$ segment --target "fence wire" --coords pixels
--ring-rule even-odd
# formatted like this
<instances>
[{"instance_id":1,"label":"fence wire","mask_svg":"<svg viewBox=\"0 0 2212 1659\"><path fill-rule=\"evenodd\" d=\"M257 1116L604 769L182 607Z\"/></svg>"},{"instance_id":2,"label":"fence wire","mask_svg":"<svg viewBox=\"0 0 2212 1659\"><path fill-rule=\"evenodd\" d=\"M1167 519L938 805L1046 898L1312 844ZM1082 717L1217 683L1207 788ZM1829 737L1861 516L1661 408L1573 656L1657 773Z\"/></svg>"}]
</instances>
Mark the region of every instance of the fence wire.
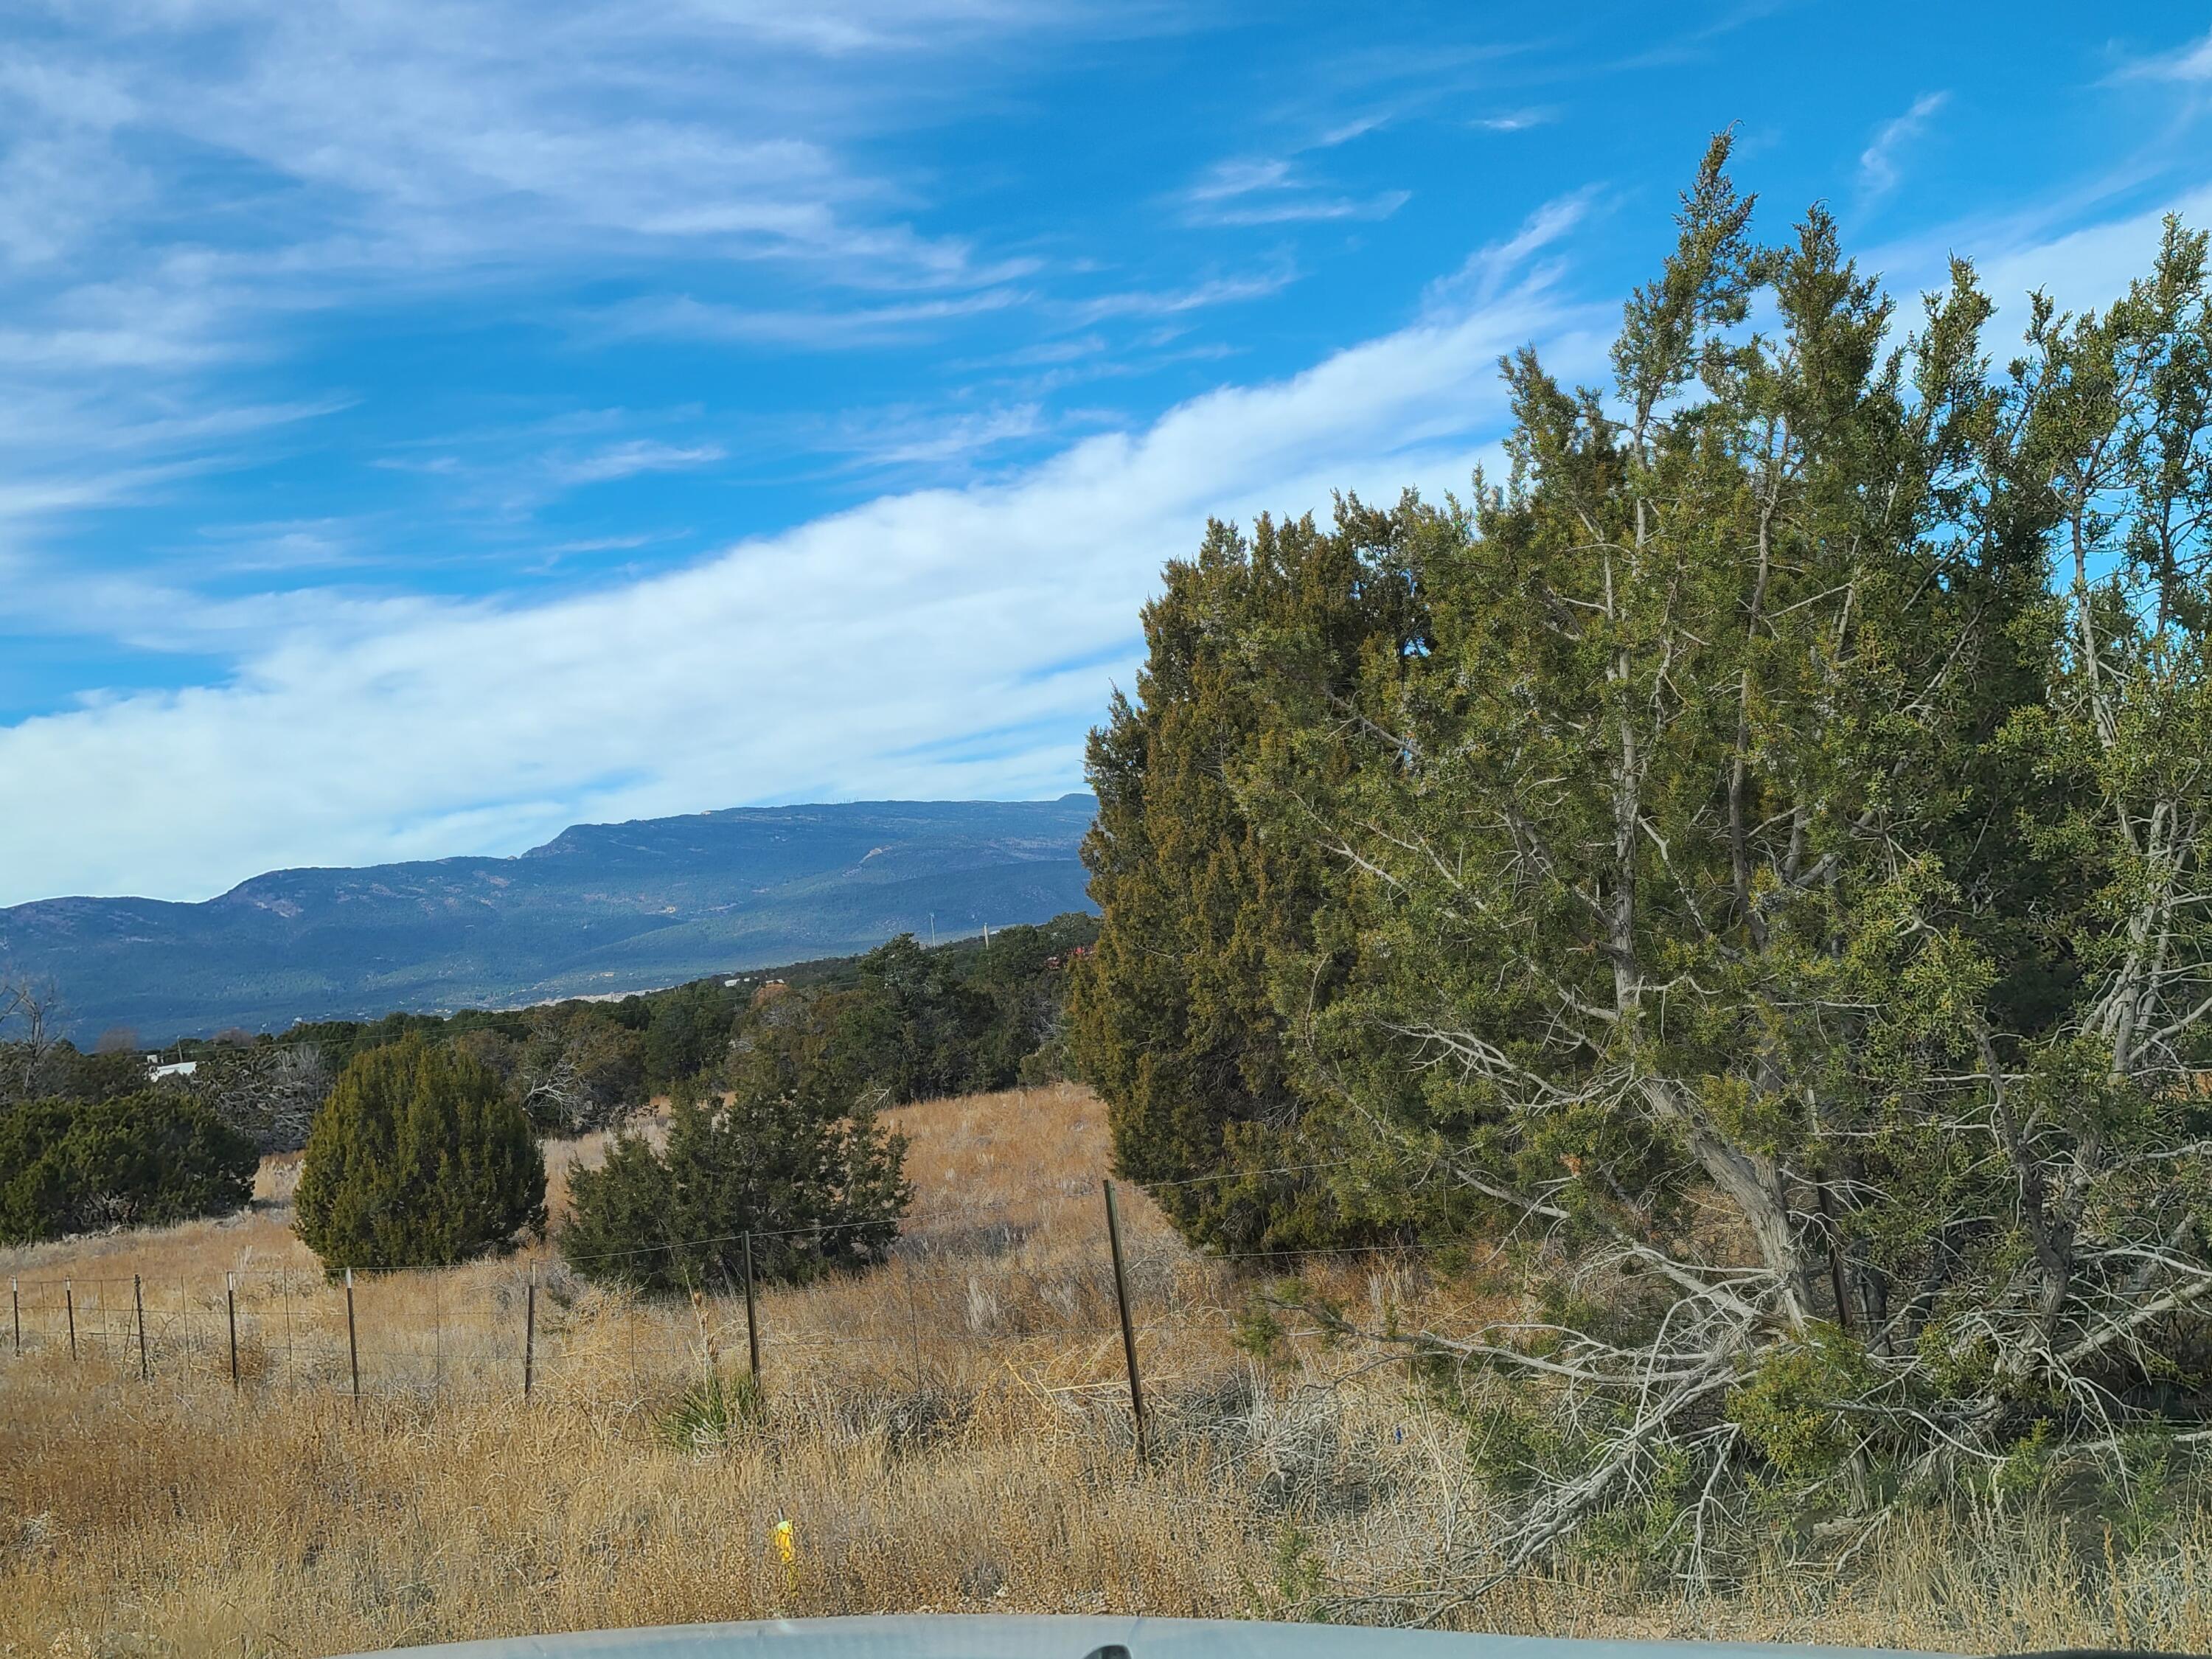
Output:
<instances>
[{"instance_id":1,"label":"fence wire","mask_svg":"<svg viewBox=\"0 0 2212 1659\"><path fill-rule=\"evenodd\" d=\"M1234 1340L1251 1271L1283 1269L1299 1259L1368 1262L1370 1286L1398 1278L1411 1261L1440 1249L1201 1254L1152 1238L1116 1263L1102 1215L1094 1245L1073 1252L996 1206L939 1206L860 1279L836 1275L751 1298L723 1274L687 1299L595 1288L568 1261L510 1261L455 1284L447 1270L358 1272L337 1280L306 1267L245 1267L200 1280L94 1275L12 1279L4 1355L26 1361L45 1356L155 1381L195 1382L253 1390L422 1400L577 1395L617 1384L637 1395L747 1370L757 1350L763 1393L868 1380L924 1395L954 1376L1002 1371L1024 1388L1063 1395L1139 1394L1139 1376L1179 1341ZM651 1245L624 1255L741 1243L741 1234ZM755 1242L822 1232L823 1228L753 1233ZM1048 1243L1047 1260L1024 1258L1035 1242Z\"/></svg>"}]
</instances>

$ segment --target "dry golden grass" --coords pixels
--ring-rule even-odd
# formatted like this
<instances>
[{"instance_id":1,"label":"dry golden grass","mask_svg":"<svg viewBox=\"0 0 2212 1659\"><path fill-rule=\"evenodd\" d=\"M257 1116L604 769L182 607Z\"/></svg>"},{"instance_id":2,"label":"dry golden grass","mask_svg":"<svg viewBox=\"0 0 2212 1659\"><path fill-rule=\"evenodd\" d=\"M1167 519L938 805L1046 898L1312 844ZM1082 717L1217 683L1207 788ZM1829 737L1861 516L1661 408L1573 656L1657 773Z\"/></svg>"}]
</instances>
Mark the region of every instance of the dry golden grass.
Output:
<instances>
[{"instance_id":1,"label":"dry golden grass","mask_svg":"<svg viewBox=\"0 0 2212 1659\"><path fill-rule=\"evenodd\" d=\"M1149 1204L1132 1192L1126 1210L1157 1449L1151 1468L1134 1465L1097 1186L1106 1156L1101 1109L1084 1091L1060 1087L907 1109L918 1202L892 1265L869 1277L763 1296L767 1421L721 1443L672 1445L662 1426L711 1348L743 1364L741 1306L652 1307L578 1285L544 1254L362 1282L356 1297L366 1399L348 1398L343 1300L288 1234L287 1170L264 1169L262 1206L224 1222L0 1254L0 1273L79 1284L82 1358L73 1364L43 1302L33 1302L30 1353L0 1362L0 1654L115 1659L145 1654L304 1655L524 1632L777 1615L927 1609L1401 1619L1431 1609L1443 1561L1463 1578L1486 1510L1462 1455L1462 1431L1383 1370L1327 1387L1345 1358L1310 1352L1284 1369L1257 1369L1230 1344L1225 1312L1242 1295L1224 1268L1185 1252ZM2105 1642L2212 1648L2212 1534L2107 1561L2105 1541L2019 1510L1987 1518L1909 1517L1872 1536L1844 1572L1813 1576L1778 1561L1725 1593L1691 1599L1621 1565L1580 1562L1506 1584L1443 1614L1448 1626L1565 1634L1761 1638L1977 1651ZM1444 1295L1392 1269L1346 1262L1333 1271L1338 1294ZM533 1266L541 1276L537 1389L520 1399L521 1302ZM238 1273L246 1387L228 1387L223 1274ZM132 1273L146 1283L150 1383L141 1382L127 1297ZM769 1544L778 1518L793 1522L799 1559L787 1571Z\"/></svg>"}]
</instances>

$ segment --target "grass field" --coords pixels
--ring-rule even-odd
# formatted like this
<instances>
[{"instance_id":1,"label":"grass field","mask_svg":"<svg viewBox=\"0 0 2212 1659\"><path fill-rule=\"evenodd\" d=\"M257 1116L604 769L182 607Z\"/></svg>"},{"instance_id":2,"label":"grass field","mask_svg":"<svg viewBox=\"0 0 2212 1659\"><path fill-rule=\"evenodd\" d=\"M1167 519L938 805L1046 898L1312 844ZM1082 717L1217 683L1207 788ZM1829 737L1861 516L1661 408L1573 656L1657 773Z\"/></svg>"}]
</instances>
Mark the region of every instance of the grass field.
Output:
<instances>
[{"instance_id":1,"label":"grass field","mask_svg":"<svg viewBox=\"0 0 2212 1659\"><path fill-rule=\"evenodd\" d=\"M1155 1443L1148 1468L1135 1460L1097 1181L1107 1158L1102 1109L1085 1091L1066 1086L932 1103L902 1110L918 1201L894 1262L870 1277L763 1295L764 1420L716 1434L713 1412L680 1409L708 1366L744 1368L742 1302L650 1306L579 1285L542 1250L458 1269L363 1279L356 1296L364 1398L352 1400L342 1299L289 1233L289 1170L272 1161L254 1209L224 1221L0 1253L0 1269L26 1285L27 1352L0 1358L0 1656L295 1655L583 1627L835 1613L976 1610L1340 1619L1562 1634L1759 1638L1979 1652L2095 1644L2212 1650L2212 1527L2185 1522L2138 1551L2028 1507L1901 1517L1867 1535L1842 1566L1814 1572L1777 1555L1723 1589L1692 1594L1626 1561L1579 1558L1462 1599L1482 1575L1487 1504L1467 1473L1463 1428L1424 1403L1396 1370L1309 1346L1288 1364L1261 1365L1236 1349L1230 1324L1249 1280L1183 1249L1141 1194L1126 1194L1130 1270ZM1447 1319L1459 1288L1416 1264L1343 1261L1325 1270L1334 1294L1424 1305ZM540 1280L532 1397L522 1399L522 1321L533 1268ZM80 1356L72 1363L51 1288L66 1278L78 1303ZM236 1285L243 1386L229 1383L224 1275ZM141 1381L131 1275L141 1280L149 1380ZM788 1519L797 1559L782 1561L771 1530Z\"/></svg>"}]
</instances>

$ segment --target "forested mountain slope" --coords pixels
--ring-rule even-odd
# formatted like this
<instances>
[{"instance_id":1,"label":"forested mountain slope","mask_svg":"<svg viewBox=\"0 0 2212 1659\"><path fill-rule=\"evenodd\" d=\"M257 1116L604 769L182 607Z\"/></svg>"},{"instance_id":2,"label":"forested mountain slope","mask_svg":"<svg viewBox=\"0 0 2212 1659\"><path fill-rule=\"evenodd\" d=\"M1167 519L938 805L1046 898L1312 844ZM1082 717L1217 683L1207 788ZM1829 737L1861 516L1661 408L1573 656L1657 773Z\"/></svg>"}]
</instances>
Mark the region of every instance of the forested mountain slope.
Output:
<instances>
[{"instance_id":1,"label":"forested mountain slope","mask_svg":"<svg viewBox=\"0 0 2212 1659\"><path fill-rule=\"evenodd\" d=\"M126 1025L149 1042L230 1025L278 1030L298 1019L379 1016L393 1008L431 1011L649 988L727 969L861 951L902 932L944 936L1089 907L1076 848L1096 810L1088 794L1042 802L860 803L737 809L618 824L576 826L523 855L269 872L200 904L125 898L59 898L0 909L0 957L14 972L53 981L69 1031L82 1038Z\"/></svg>"}]
</instances>

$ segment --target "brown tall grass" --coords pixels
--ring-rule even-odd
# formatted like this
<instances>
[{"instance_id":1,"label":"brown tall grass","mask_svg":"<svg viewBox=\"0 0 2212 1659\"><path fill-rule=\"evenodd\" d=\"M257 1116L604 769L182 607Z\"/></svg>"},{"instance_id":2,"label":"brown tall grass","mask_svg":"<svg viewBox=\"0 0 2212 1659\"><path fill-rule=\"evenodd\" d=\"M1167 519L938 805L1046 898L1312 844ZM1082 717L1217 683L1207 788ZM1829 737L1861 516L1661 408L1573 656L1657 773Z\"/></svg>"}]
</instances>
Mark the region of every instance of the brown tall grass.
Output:
<instances>
[{"instance_id":1,"label":"brown tall grass","mask_svg":"<svg viewBox=\"0 0 2212 1659\"><path fill-rule=\"evenodd\" d=\"M0 1655L313 1654L494 1634L757 1616L929 1609L1348 1618L1559 1634L1757 1638L1978 1651L2096 1643L2212 1647L2212 1530L2198 1526L2136 1553L2032 1508L1902 1517L1867 1538L1844 1567L1813 1574L1777 1555L1724 1590L1692 1595L1627 1561L1573 1560L1469 1598L1490 1510L1467 1471L1462 1431L1391 1371L1313 1348L1266 1368L1236 1350L1229 1326L1244 1289L1228 1267L1188 1253L1138 1194L1125 1215L1156 1448L1149 1468L1135 1461L1097 1185L1106 1156L1100 1107L1082 1090L1056 1087L907 1109L918 1202L899 1254L879 1273L762 1297L765 1418L721 1425L702 1377L744 1367L742 1303L720 1292L693 1306L649 1305L578 1284L543 1250L446 1272L364 1279L356 1294L365 1398L351 1400L342 1297L289 1234L289 1170L272 1161L255 1209L226 1221L0 1253L0 1269L30 1285L28 1352L0 1358ZM1328 1273L1337 1295L1443 1303L1460 1292L1400 1265L1342 1262ZM80 1296L80 1358L72 1363L45 1291L65 1276ZM535 1386L521 1399L521 1321L532 1270L540 1281ZM223 1275L236 1274L244 1386L229 1386ZM148 1382L140 1381L131 1274L145 1288ZM787 1569L770 1544L775 1522L793 1522L799 1557Z\"/></svg>"}]
</instances>

